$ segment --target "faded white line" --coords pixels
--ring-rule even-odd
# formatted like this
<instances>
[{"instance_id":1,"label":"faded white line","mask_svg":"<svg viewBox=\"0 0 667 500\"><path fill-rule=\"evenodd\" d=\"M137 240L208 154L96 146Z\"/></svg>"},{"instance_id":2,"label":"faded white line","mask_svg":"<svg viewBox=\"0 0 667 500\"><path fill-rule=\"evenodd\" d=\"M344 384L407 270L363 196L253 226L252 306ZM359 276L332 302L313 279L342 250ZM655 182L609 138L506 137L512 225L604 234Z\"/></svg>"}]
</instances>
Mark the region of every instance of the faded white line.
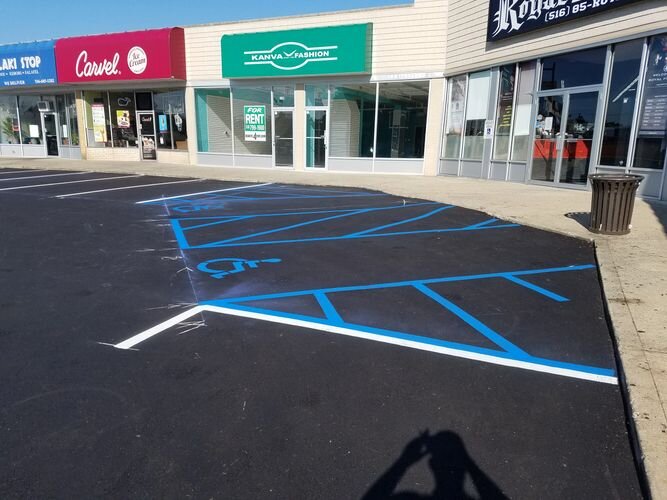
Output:
<instances>
[{"instance_id":1,"label":"faded white line","mask_svg":"<svg viewBox=\"0 0 667 500\"><path fill-rule=\"evenodd\" d=\"M131 349L141 343L195 315L204 311L259 320L311 329L384 343L431 352L498 365L516 368L602 383L617 385L619 380L615 377L594 374L571 369L553 367L531 362L502 358L490 355L465 351L408 340L385 336L343 327L321 324L307 321L221 307L208 305L200 305L154 327L113 346L119 349Z\"/></svg>"},{"instance_id":2,"label":"faded white line","mask_svg":"<svg viewBox=\"0 0 667 500\"><path fill-rule=\"evenodd\" d=\"M42 172L46 170L42 169L30 169L22 170L24 169L20 169L18 170L14 170L10 171L0 172L0 175L21 174L24 173L38 172Z\"/></svg>"},{"instance_id":3,"label":"faded white line","mask_svg":"<svg viewBox=\"0 0 667 500\"><path fill-rule=\"evenodd\" d=\"M175 181L147 184L132 186L121 187L88 191L75 193L71 193L62 195L55 196L55 198L63 198L104 192L122 190L142 188L147 187L151 187L164 185L185 183L202 182L204 179L193 179L191 180Z\"/></svg>"},{"instance_id":4,"label":"faded white line","mask_svg":"<svg viewBox=\"0 0 667 500\"><path fill-rule=\"evenodd\" d=\"M111 177L91 179L80 180L76 181L71 181L56 183L52 183L31 185L14 187L6 188L0 188L0 191L4 191L45 187L63 185L78 183L92 182L109 180L129 178L142 177L141 173L136 175L132 175Z\"/></svg>"},{"instance_id":5,"label":"faded white line","mask_svg":"<svg viewBox=\"0 0 667 500\"><path fill-rule=\"evenodd\" d=\"M0 179L0 181L10 181L15 180L32 179L36 179L54 177L68 176L88 174L92 172L76 172L72 173L53 174L33 176L26 176Z\"/></svg>"},{"instance_id":6,"label":"faded white line","mask_svg":"<svg viewBox=\"0 0 667 500\"><path fill-rule=\"evenodd\" d=\"M261 184L257 184L241 186L230 188L200 192L194 193L190 193L176 196L166 197L136 202L136 204L142 204L182 198L192 196L222 192L229 191L246 189L265 186L274 184L272 183L265 183Z\"/></svg>"}]
</instances>

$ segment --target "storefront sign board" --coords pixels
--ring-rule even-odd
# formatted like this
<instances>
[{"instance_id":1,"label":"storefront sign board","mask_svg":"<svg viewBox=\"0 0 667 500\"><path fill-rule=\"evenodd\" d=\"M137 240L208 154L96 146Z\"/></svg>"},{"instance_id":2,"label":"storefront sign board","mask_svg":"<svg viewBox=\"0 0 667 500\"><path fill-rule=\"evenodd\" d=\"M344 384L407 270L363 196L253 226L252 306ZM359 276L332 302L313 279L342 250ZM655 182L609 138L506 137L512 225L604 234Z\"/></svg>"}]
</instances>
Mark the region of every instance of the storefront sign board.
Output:
<instances>
[{"instance_id":1,"label":"storefront sign board","mask_svg":"<svg viewBox=\"0 0 667 500\"><path fill-rule=\"evenodd\" d=\"M222 72L224 78L288 77L310 75L357 74L370 74L372 24L362 24L245 34L224 35L221 40L222 60Z\"/></svg>"},{"instance_id":2,"label":"storefront sign board","mask_svg":"<svg viewBox=\"0 0 667 500\"><path fill-rule=\"evenodd\" d=\"M250 142L266 142L266 106L260 105L262 106L244 106L244 121L245 141Z\"/></svg>"},{"instance_id":3,"label":"storefront sign board","mask_svg":"<svg viewBox=\"0 0 667 500\"><path fill-rule=\"evenodd\" d=\"M489 8L487 34L487 41L495 41L557 24L626 5L641 0L489 0Z\"/></svg>"},{"instance_id":4,"label":"storefront sign board","mask_svg":"<svg viewBox=\"0 0 667 500\"><path fill-rule=\"evenodd\" d=\"M55 50L59 83L78 83L104 81L121 81L155 79L186 79L184 37L183 28L165 28L154 30L68 38L58 40L55 45Z\"/></svg>"},{"instance_id":5,"label":"storefront sign board","mask_svg":"<svg viewBox=\"0 0 667 500\"><path fill-rule=\"evenodd\" d=\"M54 41L44 41L0 46L0 86L5 87L41 85L57 84L56 66L54 51Z\"/></svg>"}]
</instances>

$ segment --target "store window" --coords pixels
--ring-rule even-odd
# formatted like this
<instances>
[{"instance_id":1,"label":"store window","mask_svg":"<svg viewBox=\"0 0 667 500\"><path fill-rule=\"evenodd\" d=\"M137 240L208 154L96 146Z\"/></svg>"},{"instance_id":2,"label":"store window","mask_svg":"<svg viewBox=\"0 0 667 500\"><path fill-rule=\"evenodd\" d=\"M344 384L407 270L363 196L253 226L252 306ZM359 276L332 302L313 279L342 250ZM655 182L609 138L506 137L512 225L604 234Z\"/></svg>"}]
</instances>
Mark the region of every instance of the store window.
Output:
<instances>
[{"instance_id":1,"label":"store window","mask_svg":"<svg viewBox=\"0 0 667 500\"><path fill-rule=\"evenodd\" d=\"M499 75L499 87L495 133L493 156L493 160L507 160L509 155L510 138L514 106L514 100L516 69L515 65L500 66Z\"/></svg>"},{"instance_id":2,"label":"store window","mask_svg":"<svg viewBox=\"0 0 667 500\"><path fill-rule=\"evenodd\" d=\"M665 155L667 147L667 35L653 37L650 41L649 55L642 100L642 106L637 137L633 168L664 169Z\"/></svg>"},{"instance_id":3,"label":"store window","mask_svg":"<svg viewBox=\"0 0 667 500\"><path fill-rule=\"evenodd\" d=\"M605 125L601 153L600 164L604 165L626 167L633 119L639 82L640 70L644 41L640 39L615 45L613 51L613 61L611 79L606 112Z\"/></svg>"},{"instance_id":4,"label":"store window","mask_svg":"<svg viewBox=\"0 0 667 500\"><path fill-rule=\"evenodd\" d=\"M16 144L20 143L18 114L17 109L17 100L16 96L4 95L0 95L0 144Z\"/></svg>"},{"instance_id":5,"label":"store window","mask_svg":"<svg viewBox=\"0 0 667 500\"><path fill-rule=\"evenodd\" d=\"M272 155L272 135L270 114L271 110L271 87L266 87L232 87L234 131L234 152L238 155ZM263 116L265 134L246 133L246 119L248 116L259 117ZM263 113L260 111L263 106Z\"/></svg>"},{"instance_id":6,"label":"store window","mask_svg":"<svg viewBox=\"0 0 667 500\"><path fill-rule=\"evenodd\" d=\"M273 103L274 107L294 107L294 86L273 86Z\"/></svg>"},{"instance_id":7,"label":"store window","mask_svg":"<svg viewBox=\"0 0 667 500\"><path fill-rule=\"evenodd\" d=\"M535 83L536 67L536 61L519 63L519 77L516 104L516 109L514 115L514 129L512 142L511 159L513 161L526 162L528 158L531 124L531 116L533 101L533 91Z\"/></svg>"},{"instance_id":8,"label":"store window","mask_svg":"<svg viewBox=\"0 0 667 500\"><path fill-rule=\"evenodd\" d=\"M321 106L324 107L328 106L328 102L329 98L328 93L328 85L305 85L306 102L306 106L311 107L317 107Z\"/></svg>"},{"instance_id":9,"label":"store window","mask_svg":"<svg viewBox=\"0 0 667 500\"><path fill-rule=\"evenodd\" d=\"M601 84L603 79L607 49L603 46L597 48L553 56L542 59L542 71L541 90L545 90L574 87L588 85Z\"/></svg>"},{"instance_id":10,"label":"store window","mask_svg":"<svg viewBox=\"0 0 667 500\"><path fill-rule=\"evenodd\" d=\"M65 100L67 112L69 129L70 139L70 146L80 146L79 130L77 118L77 111L75 95L73 94L67 94Z\"/></svg>"},{"instance_id":11,"label":"store window","mask_svg":"<svg viewBox=\"0 0 667 500\"><path fill-rule=\"evenodd\" d=\"M42 133L41 116L38 108L39 96L18 96L21 133L22 144L32 144L37 145L42 144Z\"/></svg>"},{"instance_id":12,"label":"store window","mask_svg":"<svg viewBox=\"0 0 667 500\"><path fill-rule=\"evenodd\" d=\"M84 92L84 105L86 112L85 126L87 142L87 147L111 147L111 138L108 101L108 97L107 92L89 91Z\"/></svg>"},{"instance_id":13,"label":"store window","mask_svg":"<svg viewBox=\"0 0 667 500\"><path fill-rule=\"evenodd\" d=\"M379 89L376 158L423 158L429 88L429 82L397 82L395 83L379 83Z\"/></svg>"},{"instance_id":14,"label":"store window","mask_svg":"<svg viewBox=\"0 0 667 500\"><path fill-rule=\"evenodd\" d=\"M109 98L110 116L113 146L116 148L138 147L135 96L133 91L126 91L124 92L109 92Z\"/></svg>"},{"instance_id":15,"label":"store window","mask_svg":"<svg viewBox=\"0 0 667 500\"><path fill-rule=\"evenodd\" d=\"M445 140L443 156L447 158L459 159L460 150L463 127L463 116L465 104L466 88L466 75L450 78L448 85L447 117L446 121Z\"/></svg>"},{"instance_id":16,"label":"store window","mask_svg":"<svg viewBox=\"0 0 667 500\"><path fill-rule=\"evenodd\" d=\"M154 111L156 116L158 127L158 149L164 149L187 150L187 132L185 108L185 92L183 88L178 90L160 91L153 92Z\"/></svg>"},{"instance_id":17,"label":"store window","mask_svg":"<svg viewBox=\"0 0 667 500\"><path fill-rule=\"evenodd\" d=\"M466 106L464 139L463 150L463 159L472 160L480 160L483 158L484 144L484 128L489 104L490 84L490 70L480 72L471 74L469 78L468 89L468 98Z\"/></svg>"},{"instance_id":18,"label":"store window","mask_svg":"<svg viewBox=\"0 0 667 500\"><path fill-rule=\"evenodd\" d=\"M369 158L373 156L373 148L375 121L376 91L376 84L364 84L360 85L339 85L331 89L329 153L330 157L350 157L354 158L363 157Z\"/></svg>"},{"instance_id":19,"label":"store window","mask_svg":"<svg viewBox=\"0 0 667 500\"><path fill-rule=\"evenodd\" d=\"M231 99L230 89L197 90L195 95L198 138L198 151L203 152L232 154L233 150Z\"/></svg>"}]
</instances>

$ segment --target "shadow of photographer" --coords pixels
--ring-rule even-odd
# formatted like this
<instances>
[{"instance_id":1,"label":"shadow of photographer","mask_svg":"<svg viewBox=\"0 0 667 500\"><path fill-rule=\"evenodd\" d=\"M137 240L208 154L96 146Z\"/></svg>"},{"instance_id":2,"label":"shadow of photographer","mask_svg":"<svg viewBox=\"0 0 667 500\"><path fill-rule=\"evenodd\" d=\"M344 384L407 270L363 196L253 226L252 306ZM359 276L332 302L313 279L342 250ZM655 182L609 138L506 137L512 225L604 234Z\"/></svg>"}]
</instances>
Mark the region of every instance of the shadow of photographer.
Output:
<instances>
[{"instance_id":1,"label":"shadow of photographer","mask_svg":"<svg viewBox=\"0 0 667 500\"><path fill-rule=\"evenodd\" d=\"M468 454L463 442L459 435L451 431L443 431L431 436L427 430L407 444L403 451L396 461L371 487L361 499L366 500L376 500L385 499L400 500L437 499L507 499L498 486L482 471ZM435 481L435 487L431 494L425 494L407 491L396 492L396 490L401 480L409 469L426 457ZM464 488L467 475L475 490L476 496L470 496Z\"/></svg>"}]
</instances>

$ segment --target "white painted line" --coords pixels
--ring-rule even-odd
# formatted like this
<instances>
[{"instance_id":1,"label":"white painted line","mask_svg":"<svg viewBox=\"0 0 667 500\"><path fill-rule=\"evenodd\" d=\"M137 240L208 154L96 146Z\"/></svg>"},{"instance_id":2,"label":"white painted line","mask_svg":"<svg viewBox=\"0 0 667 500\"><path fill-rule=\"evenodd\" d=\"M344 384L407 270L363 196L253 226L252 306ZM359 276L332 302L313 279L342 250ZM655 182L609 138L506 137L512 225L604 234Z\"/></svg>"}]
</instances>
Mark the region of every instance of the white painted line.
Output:
<instances>
[{"instance_id":1,"label":"white painted line","mask_svg":"<svg viewBox=\"0 0 667 500\"><path fill-rule=\"evenodd\" d=\"M18 174L36 172L41 172L46 171L43 169L21 169L17 170L14 170L10 171L0 172L0 175Z\"/></svg>"},{"instance_id":2,"label":"white painted line","mask_svg":"<svg viewBox=\"0 0 667 500\"><path fill-rule=\"evenodd\" d=\"M136 202L136 204L143 204L148 203L168 200L182 198L190 196L194 196L198 195L229 191L247 189L271 185L274 183L264 183L262 184L258 184L248 185L230 188L208 191L203 192L191 193L176 196L159 198L155 199Z\"/></svg>"},{"instance_id":3,"label":"white painted line","mask_svg":"<svg viewBox=\"0 0 667 500\"><path fill-rule=\"evenodd\" d=\"M56 183L52 183L31 185L14 187L6 188L0 188L0 191L14 190L35 188L52 186L65 185L69 184L90 182L120 179L128 178L141 177L143 174L139 174L133 175L111 177L91 179L80 180L76 181L71 181Z\"/></svg>"},{"instance_id":4,"label":"white painted line","mask_svg":"<svg viewBox=\"0 0 667 500\"><path fill-rule=\"evenodd\" d=\"M189 318L194 315L204 311L300 327L390 344L462 358L485 362L492 364L523 369L584 380L617 385L619 381L616 377L594 374L572 369L561 368L523 361L455 349L402 339L331 325L325 325L308 321L281 317L249 311L244 311L216 306L206 305L201 305L187 311L175 317L124 341L114 347L121 349L131 349L140 343Z\"/></svg>"},{"instance_id":5,"label":"white painted line","mask_svg":"<svg viewBox=\"0 0 667 500\"><path fill-rule=\"evenodd\" d=\"M149 329L126 340L113 346L117 348L126 350L131 349L138 344L178 324L203 311L203 306L197 306Z\"/></svg>"},{"instance_id":6,"label":"white painted line","mask_svg":"<svg viewBox=\"0 0 667 500\"><path fill-rule=\"evenodd\" d=\"M89 174L93 172L75 172L73 173L69 173L53 174L33 176L27 176L7 178L0 179L0 181L9 181L16 180L31 179L35 179L53 177L70 176L77 175ZM15 173L17 172L12 172Z\"/></svg>"},{"instance_id":7,"label":"white painted line","mask_svg":"<svg viewBox=\"0 0 667 500\"><path fill-rule=\"evenodd\" d=\"M138 185L105 189L73 193L55 196L55 198L63 198L82 195L121 190L134 189L140 188L183 183L202 182L204 179L194 179L192 180L175 181Z\"/></svg>"}]
</instances>

